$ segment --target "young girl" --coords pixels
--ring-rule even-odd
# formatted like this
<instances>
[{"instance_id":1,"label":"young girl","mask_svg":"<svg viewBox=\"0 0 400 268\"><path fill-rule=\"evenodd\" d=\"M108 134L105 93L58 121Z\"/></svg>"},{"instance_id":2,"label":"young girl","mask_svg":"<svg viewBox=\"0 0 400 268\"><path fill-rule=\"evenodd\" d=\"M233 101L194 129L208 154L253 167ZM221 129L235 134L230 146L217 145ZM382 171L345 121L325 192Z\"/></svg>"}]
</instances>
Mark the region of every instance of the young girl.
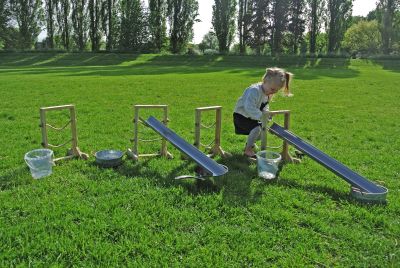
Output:
<instances>
[{"instance_id":1,"label":"young girl","mask_svg":"<svg viewBox=\"0 0 400 268\"><path fill-rule=\"evenodd\" d=\"M289 90L289 84L292 74L280 68L267 68L262 80L262 82L252 85L246 89L241 97L237 101L233 115L233 119L235 128L235 134L248 135L247 142L244 151L244 155L255 159L255 153L254 149L255 143L260 138L261 130L261 122L260 122L263 112L268 112L269 108L268 104L270 101L273 95L283 88L286 96L292 96Z\"/></svg>"}]
</instances>

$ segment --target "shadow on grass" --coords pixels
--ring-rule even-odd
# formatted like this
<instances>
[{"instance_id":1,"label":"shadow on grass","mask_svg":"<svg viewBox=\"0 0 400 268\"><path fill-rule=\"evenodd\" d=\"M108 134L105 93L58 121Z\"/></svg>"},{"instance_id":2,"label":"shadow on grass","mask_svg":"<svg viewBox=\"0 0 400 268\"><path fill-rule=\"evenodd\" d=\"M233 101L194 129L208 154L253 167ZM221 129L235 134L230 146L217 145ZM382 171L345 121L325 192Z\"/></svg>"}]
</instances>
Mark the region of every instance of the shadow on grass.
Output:
<instances>
[{"instance_id":1,"label":"shadow on grass","mask_svg":"<svg viewBox=\"0 0 400 268\"><path fill-rule=\"evenodd\" d=\"M185 180L175 180L174 178L183 174L187 174L189 170L193 170L193 176L196 165L193 161L183 161L177 166L173 168L166 173L154 166L151 158L145 158L137 162L129 162L132 160L127 160L120 166L110 169L105 167L104 170L111 171L130 179L141 178L149 179L155 185L159 187L175 187L179 186L184 187L189 194L196 195L205 195L218 193L222 193L224 203L228 205L237 206L243 206L256 203L260 201L266 190L270 185L274 185L289 188L300 189L307 192L329 195L334 201L346 201L361 205L370 206L372 204L364 204L355 200L347 193L340 192L328 187L316 185L304 185L290 179L280 177L276 180L268 181L262 180L257 177L256 165L250 163L247 158L241 155L234 155L231 157L217 160L218 163L225 165L229 168L229 172L225 175L204 180L189 179ZM0 175L0 191L8 190L31 183L33 179L29 176L29 169L25 166L19 166ZM87 163L89 169L83 172L88 179L95 180L104 179L106 180L114 178L106 176L104 178L90 168L99 166L94 162Z\"/></svg>"},{"instance_id":2,"label":"shadow on grass","mask_svg":"<svg viewBox=\"0 0 400 268\"><path fill-rule=\"evenodd\" d=\"M195 175L194 171L197 165L194 161L188 160L182 160L180 164L167 171L157 168L150 158L144 159L137 162L126 163L113 170L126 178L148 178L156 185L160 187L175 187L179 186L184 187L189 194L196 195L205 195L217 193L222 193L224 202L235 206L258 202L262 196L266 184L260 180L256 188L252 187L253 180L256 176L255 166L250 164L245 156L235 155L225 159L217 159L218 163L225 165L229 168L229 172L225 175L218 177L208 178L205 180L190 179L176 180L175 177L185 174Z\"/></svg>"},{"instance_id":3,"label":"shadow on grass","mask_svg":"<svg viewBox=\"0 0 400 268\"><path fill-rule=\"evenodd\" d=\"M256 165L249 162L247 158L241 155L234 155L231 157L217 160L218 163L225 165L229 168L229 172L225 175L218 177L209 178L203 181L194 179L174 180L175 177L185 174L195 175L196 162L189 160L187 161L183 160L177 165L166 171L153 163L154 158L142 158L140 161L134 162L127 160L120 166L112 169L121 176L132 179L139 178L144 178L148 179L155 185L159 187L184 187L188 193L194 195L205 195L221 193L225 204L235 206L243 206L260 202L268 187L272 185L280 187L298 189L309 192L328 195L332 200L359 203L352 199L348 193L340 192L328 187L316 185L304 185L292 180L278 176L278 180L266 181L258 178ZM97 175L93 175L95 180Z\"/></svg>"},{"instance_id":4,"label":"shadow on grass","mask_svg":"<svg viewBox=\"0 0 400 268\"><path fill-rule=\"evenodd\" d=\"M221 163L229 167L229 174L225 176L221 182L223 189L223 199L226 204L231 205L241 205L245 206L250 203L251 204L258 203L261 199L265 191L265 188L269 186L262 179L258 178L256 165L250 162L247 157L240 155L233 155L233 156L225 159L221 159Z\"/></svg>"},{"instance_id":5,"label":"shadow on grass","mask_svg":"<svg viewBox=\"0 0 400 268\"><path fill-rule=\"evenodd\" d=\"M331 188L323 186L315 185L304 185L300 184L295 181L280 177L277 181L276 185L281 186L288 188L292 188L304 190L304 191L322 194L326 194L330 196L333 200L337 201L341 201L345 200L348 201L351 199L349 195L342 192L339 192Z\"/></svg>"},{"instance_id":6,"label":"shadow on grass","mask_svg":"<svg viewBox=\"0 0 400 268\"><path fill-rule=\"evenodd\" d=\"M55 67L78 66L100 66L117 65L127 61L134 61L140 54L121 54L111 53L107 54L101 53L91 53L86 53L0 53L0 66L32 67L49 66Z\"/></svg>"},{"instance_id":7,"label":"shadow on grass","mask_svg":"<svg viewBox=\"0 0 400 268\"><path fill-rule=\"evenodd\" d=\"M3 174L0 175L0 191L9 190L20 186L29 184L32 182L32 178L30 177L30 173L29 168L25 165L23 165L7 171ZM29 176L26 175L29 174Z\"/></svg>"},{"instance_id":8,"label":"shadow on grass","mask_svg":"<svg viewBox=\"0 0 400 268\"><path fill-rule=\"evenodd\" d=\"M115 76L140 75L185 74L220 72L245 75L259 79L265 67L270 66L277 66L289 69L296 69L296 79L308 80L323 76L337 78L346 78L358 76L358 71L349 69L350 59L346 58L310 58L295 56L285 56L277 58L265 56L237 56L233 55L225 56L218 55L208 56L170 55L134 54L104 54L88 53L76 54L72 53L54 54L45 53L21 54L12 53L4 55L0 54L0 68L0 73L35 74L53 74L63 76ZM6 69L14 66L20 68ZM260 69L260 72L255 72L254 69Z\"/></svg>"},{"instance_id":9,"label":"shadow on grass","mask_svg":"<svg viewBox=\"0 0 400 268\"><path fill-rule=\"evenodd\" d=\"M373 64L380 65L385 70L387 70L395 72L400 72L400 59L398 58L394 59L391 59L371 60Z\"/></svg>"}]
</instances>

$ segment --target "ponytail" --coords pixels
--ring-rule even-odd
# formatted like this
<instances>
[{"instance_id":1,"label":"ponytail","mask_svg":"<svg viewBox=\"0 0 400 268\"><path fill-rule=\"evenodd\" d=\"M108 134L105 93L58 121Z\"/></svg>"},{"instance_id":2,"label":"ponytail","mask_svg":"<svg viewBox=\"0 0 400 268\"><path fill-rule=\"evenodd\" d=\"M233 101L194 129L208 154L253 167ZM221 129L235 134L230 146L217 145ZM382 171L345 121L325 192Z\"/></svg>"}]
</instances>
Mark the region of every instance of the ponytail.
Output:
<instances>
[{"instance_id":1,"label":"ponytail","mask_svg":"<svg viewBox=\"0 0 400 268\"><path fill-rule=\"evenodd\" d=\"M285 72L284 75L285 73L285 86L284 90L285 96L291 97L292 96L294 95L290 92L289 86L291 78L293 75L293 74L289 72Z\"/></svg>"}]
</instances>

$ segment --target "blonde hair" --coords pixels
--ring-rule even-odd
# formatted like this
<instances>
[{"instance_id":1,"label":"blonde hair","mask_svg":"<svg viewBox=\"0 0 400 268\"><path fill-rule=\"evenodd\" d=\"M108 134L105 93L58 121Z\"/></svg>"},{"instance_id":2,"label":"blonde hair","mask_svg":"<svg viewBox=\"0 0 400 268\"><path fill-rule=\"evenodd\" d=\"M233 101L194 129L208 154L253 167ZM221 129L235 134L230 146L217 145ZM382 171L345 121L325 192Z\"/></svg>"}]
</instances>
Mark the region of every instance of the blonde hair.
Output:
<instances>
[{"instance_id":1,"label":"blonde hair","mask_svg":"<svg viewBox=\"0 0 400 268\"><path fill-rule=\"evenodd\" d=\"M276 85L280 87L278 88L283 88L284 86L284 95L287 96L292 96L294 95L290 92L289 85L289 84L293 75L292 73L288 72L287 72L283 69L275 67L271 68L267 68L262 80L264 81L262 82L267 82L267 81Z\"/></svg>"}]
</instances>

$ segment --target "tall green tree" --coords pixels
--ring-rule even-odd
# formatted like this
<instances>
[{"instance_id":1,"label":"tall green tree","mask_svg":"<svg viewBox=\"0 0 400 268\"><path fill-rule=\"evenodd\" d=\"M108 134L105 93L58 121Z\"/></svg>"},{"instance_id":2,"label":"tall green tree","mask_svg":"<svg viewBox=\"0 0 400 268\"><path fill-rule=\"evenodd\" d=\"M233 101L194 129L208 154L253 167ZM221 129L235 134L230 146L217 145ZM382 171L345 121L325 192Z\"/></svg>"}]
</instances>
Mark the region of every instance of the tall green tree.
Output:
<instances>
[{"instance_id":1,"label":"tall green tree","mask_svg":"<svg viewBox=\"0 0 400 268\"><path fill-rule=\"evenodd\" d=\"M283 45L282 47L283 35L288 28L289 0L274 0L272 4L272 10L271 14L272 18L272 22L271 45L271 53L274 55L279 54L283 52Z\"/></svg>"},{"instance_id":2,"label":"tall green tree","mask_svg":"<svg viewBox=\"0 0 400 268\"><path fill-rule=\"evenodd\" d=\"M7 40L7 35L9 24L11 12L10 11L9 1L7 0L0 0L0 48L3 44L4 45L6 38Z\"/></svg>"},{"instance_id":3,"label":"tall green tree","mask_svg":"<svg viewBox=\"0 0 400 268\"><path fill-rule=\"evenodd\" d=\"M317 43L317 39L320 32L322 23L324 19L323 17L326 11L326 1L324 0L307 0L308 6L308 14L309 20L308 18L310 36L309 41L309 51L312 55L316 53Z\"/></svg>"},{"instance_id":4,"label":"tall green tree","mask_svg":"<svg viewBox=\"0 0 400 268\"><path fill-rule=\"evenodd\" d=\"M10 0L10 7L12 14L12 18L17 22L19 36L18 41L18 47L22 49L31 49L41 31L41 27L43 24L44 17L44 13L41 0Z\"/></svg>"},{"instance_id":5,"label":"tall green tree","mask_svg":"<svg viewBox=\"0 0 400 268\"><path fill-rule=\"evenodd\" d=\"M212 22L212 24L218 40L219 48L219 52L224 53L229 52L229 48L233 40L235 31L235 22L236 4L236 0L214 0Z\"/></svg>"},{"instance_id":6,"label":"tall green tree","mask_svg":"<svg viewBox=\"0 0 400 268\"><path fill-rule=\"evenodd\" d=\"M56 20L55 21L56 9L56 0L45 0L45 15L46 23L47 37L46 42L47 40L47 46L51 49L55 48L54 47L54 40L55 26L54 24Z\"/></svg>"},{"instance_id":7,"label":"tall green tree","mask_svg":"<svg viewBox=\"0 0 400 268\"><path fill-rule=\"evenodd\" d=\"M218 40L215 33L212 31L210 31L206 34L205 34L200 44L199 45L199 49L203 52L207 49L217 50L218 48Z\"/></svg>"},{"instance_id":8,"label":"tall green tree","mask_svg":"<svg viewBox=\"0 0 400 268\"><path fill-rule=\"evenodd\" d=\"M72 23L73 31L72 38L75 44L79 51L83 51L85 49L87 42L88 23L87 14L87 10L88 4L87 0L71 0L72 6Z\"/></svg>"},{"instance_id":9,"label":"tall green tree","mask_svg":"<svg viewBox=\"0 0 400 268\"><path fill-rule=\"evenodd\" d=\"M121 50L132 51L140 51L148 40L147 39L148 37L146 21L147 19L144 11L142 2L139 0L121 0L121 22L120 29L119 45Z\"/></svg>"},{"instance_id":10,"label":"tall green tree","mask_svg":"<svg viewBox=\"0 0 400 268\"><path fill-rule=\"evenodd\" d=\"M149 0L149 30L151 41L152 46L157 52L161 51L165 44L167 35L166 32L167 27L166 26L166 20L167 4L166 0Z\"/></svg>"},{"instance_id":11,"label":"tall green tree","mask_svg":"<svg viewBox=\"0 0 400 268\"><path fill-rule=\"evenodd\" d=\"M91 50L94 51L99 51L100 47L101 35L101 31L100 27L101 21L101 0L89 0L88 4L89 16L89 35L91 43Z\"/></svg>"},{"instance_id":12,"label":"tall green tree","mask_svg":"<svg viewBox=\"0 0 400 268\"><path fill-rule=\"evenodd\" d=\"M383 52L384 54L388 54L390 53L394 35L394 16L396 9L398 9L400 4L398 0L379 0L378 5L378 9L380 10L381 16L381 24L380 28L382 37L382 46Z\"/></svg>"},{"instance_id":13,"label":"tall green tree","mask_svg":"<svg viewBox=\"0 0 400 268\"><path fill-rule=\"evenodd\" d=\"M250 28L250 33L249 44L252 49L255 49L257 55L260 55L265 45L268 41L268 38L271 34L271 30L272 28L270 19L271 17L271 0L252 0L252 11L253 11Z\"/></svg>"},{"instance_id":14,"label":"tall green tree","mask_svg":"<svg viewBox=\"0 0 400 268\"><path fill-rule=\"evenodd\" d=\"M291 0L289 3L289 21L288 30L290 34L289 43L291 50L292 54L297 54L300 46L303 41L303 36L305 29L305 22L306 24L305 15L305 4L306 6L305 0Z\"/></svg>"},{"instance_id":15,"label":"tall green tree","mask_svg":"<svg viewBox=\"0 0 400 268\"><path fill-rule=\"evenodd\" d=\"M106 38L106 51L110 51L115 48L116 44L117 35L118 27L118 20L117 16L118 10L118 4L117 0L103 0L101 4L101 28Z\"/></svg>"},{"instance_id":16,"label":"tall green tree","mask_svg":"<svg viewBox=\"0 0 400 268\"><path fill-rule=\"evenodd\" d=\"M382 44L381 37L379 30L379 26L377 20L368 21L362 20L357 23L352 25L345 33L343 43L343 47L350 51L353 54L358 53L369 54L373 54L378 53Z\"/></svg>"},{"instance_id":17,"label":"tall green tree","mask_svg":"<svg viewBox=\"0 0 400 268\"><path fill-rule=\"evenodd\" d=\"M197 21L198 11L198 4L197 0L168 0L168 7L167 11L170 28L170 32L169 36L170 42L170 49L172 53L178 53L182 52L187 45L189 41L193 38L193 24Z\"/></svg>"},{"instance_id":18,"label":"tall green tree","mask_svg":"<svg viewBox=\"0 0 400 268\"><path fill-rule=\"evenodd\" d=\"M328 27L328 53L333 53L338 52L339 49L344 36L345 32L350 25L351 21L352 9L353 0L328 0L328 20L329 18Z\"/></svg>"},{"instance_id":19,"label":"tall green tree","mask_svg":"<svg viewBox=\"0 0 400 268\"><path fill-rule=\"evenodd\" d=\"M239 46L239 50L240 54L244 54L246 50L246 45L248 45L250 40L250 30L253 10L252 9L253 4L253 0L239 0L238 5L239 5L238 14L238 20L237 24L238 30Z\"/></svg>"},{"instance_id":20,"label":"tall green tree","mask_svg":"<svg viewBox=\"0 0 400 268\"><path fill-rule=\"evenodd\" d=\"M61 37L61 42L64 49L68 50L70 49L71 27L71 5L69 0L58 0L57 2L56 9L56 13L58 29L58 33Z\"/></svg>"}]
</instances>

